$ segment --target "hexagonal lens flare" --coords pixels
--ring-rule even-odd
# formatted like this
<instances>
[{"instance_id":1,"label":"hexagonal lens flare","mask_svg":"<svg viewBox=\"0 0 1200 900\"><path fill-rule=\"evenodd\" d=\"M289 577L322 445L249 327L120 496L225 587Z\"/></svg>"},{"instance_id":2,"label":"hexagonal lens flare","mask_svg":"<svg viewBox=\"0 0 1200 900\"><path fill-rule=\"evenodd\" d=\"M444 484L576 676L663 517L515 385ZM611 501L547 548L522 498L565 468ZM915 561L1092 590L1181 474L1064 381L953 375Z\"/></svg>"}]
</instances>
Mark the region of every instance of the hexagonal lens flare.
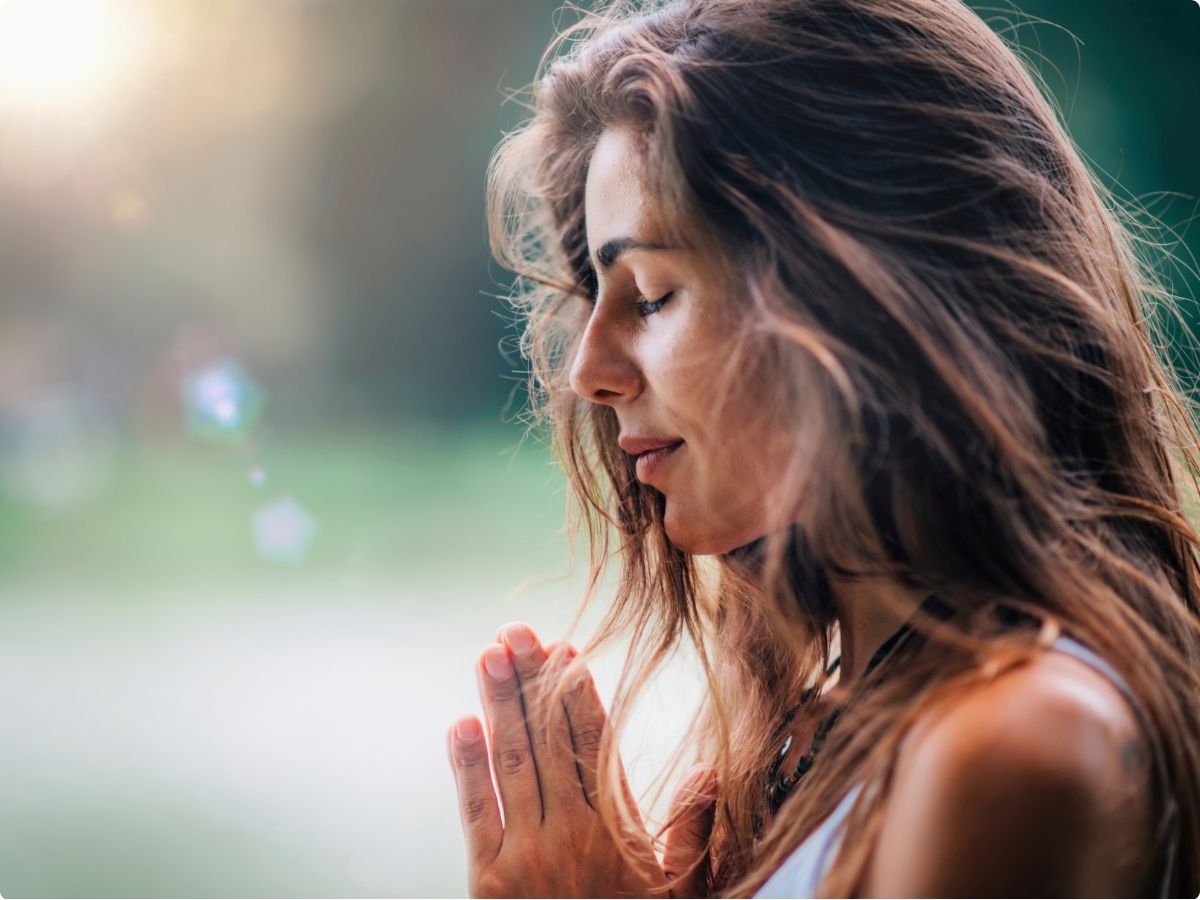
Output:
<instances>
[{"instance_id":1,"label":"hexagonal lens flare","mask_svg":"<svg viewBox=\"0 0 1200 900\"><path fill-rule=\"evenodd\" d=\"M233 360L226 358L205 367L184 378L181 387L189 431L201 438L225 441L238 441L243 439L260 419L265 396L263 391L249 374Z\"/></svg>"}]
</instances>

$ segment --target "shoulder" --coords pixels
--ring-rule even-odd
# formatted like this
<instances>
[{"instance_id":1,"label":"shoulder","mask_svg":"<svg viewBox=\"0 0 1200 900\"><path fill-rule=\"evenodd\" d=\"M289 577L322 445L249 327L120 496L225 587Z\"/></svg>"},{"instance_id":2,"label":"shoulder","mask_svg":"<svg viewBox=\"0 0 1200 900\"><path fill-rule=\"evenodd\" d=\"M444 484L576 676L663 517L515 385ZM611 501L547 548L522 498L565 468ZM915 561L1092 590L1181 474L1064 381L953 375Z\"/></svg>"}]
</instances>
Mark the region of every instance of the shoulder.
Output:
<instances>
[{"instance_id":1,"label":"shoulder","mask_svg":"<svg viewBox=\"0 0 1200 900\"><path fill-rule=\"evenodd\" d=\"M1140 722L1125 696L1107 677L1075 657L1060 652L1047 652L1004 672L990 681L922 716L913 728L901 753L901 762L925 774L939 773L940 780L982 770L998 774L1010 772L1045 779L1065 788L1093 793L1124 784L1128 776L1120 751L1144 738Z\"/></svg>"},{"instance_id":2,"label":"shoulder","mask_svg":"<svg viewBox=\"0 0 1200 900\"><path fill-rule=\"evenodd\" d=\"M1113 883L1129 883L1136 892L1139 861L1129 851L1149 829L1149 756L1138 717L1116 685L1086 663L1062 653L1050 651L922 714L901 746L884 821L869 872L871 891L887 895L1008 894L1075 895L1093 890L1111 894Z\"/></svg>"}]
</instances>

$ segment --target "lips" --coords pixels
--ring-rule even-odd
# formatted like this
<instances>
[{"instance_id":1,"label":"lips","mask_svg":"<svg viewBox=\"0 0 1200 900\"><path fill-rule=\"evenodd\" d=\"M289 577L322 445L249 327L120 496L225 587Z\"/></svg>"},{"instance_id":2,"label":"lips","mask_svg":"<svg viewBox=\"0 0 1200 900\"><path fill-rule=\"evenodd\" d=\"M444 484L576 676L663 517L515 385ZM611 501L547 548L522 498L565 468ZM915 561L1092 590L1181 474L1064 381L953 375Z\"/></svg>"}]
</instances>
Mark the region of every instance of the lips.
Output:
<instances>
[{"instance_id":1,"label":"lips","mask_svg":"<svg viewBox=\"0 0 1200 900\"><path fill-rule=\"evenodd\" d=\"M630 436L622 436L617 440L620 447L631 455L638 456L644 453L657 450L683 442L682 439L672 437Z\"/></svg>"},{"instance_id":2,"label":"lips","mask_svg":"<svg viewBox=\"0 0 1200 900\"><path fill-rule=\"evenodd\" d=\"M647 482L660 473L683 445L684 441L678 441L672 444L656 449L645 451L637 456L636 467L638 481Z\"/></svg>"}]
</instances>

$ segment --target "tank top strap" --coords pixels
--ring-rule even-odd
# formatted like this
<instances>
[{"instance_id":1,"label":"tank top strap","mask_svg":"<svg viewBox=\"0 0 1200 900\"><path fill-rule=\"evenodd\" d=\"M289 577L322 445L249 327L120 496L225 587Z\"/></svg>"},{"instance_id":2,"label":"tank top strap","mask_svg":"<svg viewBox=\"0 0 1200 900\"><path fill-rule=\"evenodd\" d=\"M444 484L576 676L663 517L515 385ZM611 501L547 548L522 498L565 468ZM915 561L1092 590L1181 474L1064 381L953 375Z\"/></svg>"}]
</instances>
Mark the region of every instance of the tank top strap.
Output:
<instances>
[{"instance_id":1,"label":"tank top strap","mask_svg":"<svg viewBox=\"0 0 1200 900\"><path fill-rule=\"evenodd\" d=\"M1060 633L1053 643L1052 647L1076 657L1087 663L1107 676L1114 684L1129 700L1140 716L1145 716L1141 701L1133 691L1123 677L1106 660L1082 643L1064 633Z\"/></svg>"},{"instance_id":2,"label":"tank top strap","mask_svg":"<svg viewBox=\"0 0 1200 900\"><path fill-rule=\"evenodd\" d=\"M1125 680L1113 666L1091 649L1071 636L1061 632L1051 645L1051 649L1059 650L1075 657L1088 664L1108 678L1127 699L1148 732L1153 728L1153 724L1140 699ZM1163 809L1166 815L1164 861L1156 897L1168 897L1177 841L1176 835L1178 812L1176 802L1168 780L1166 767L1160 749L1155 745L1155 754L1160 772L1163 796Z\"/></svg>"}]
</instances>

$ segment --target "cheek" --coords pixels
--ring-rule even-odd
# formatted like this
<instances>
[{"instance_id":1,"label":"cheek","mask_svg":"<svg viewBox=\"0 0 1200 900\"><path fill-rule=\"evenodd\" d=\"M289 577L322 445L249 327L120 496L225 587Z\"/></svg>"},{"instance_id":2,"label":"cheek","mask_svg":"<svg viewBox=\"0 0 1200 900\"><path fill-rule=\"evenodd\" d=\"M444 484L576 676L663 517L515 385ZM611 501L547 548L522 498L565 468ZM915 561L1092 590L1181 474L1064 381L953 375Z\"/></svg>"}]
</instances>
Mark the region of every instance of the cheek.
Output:
<instances>
[{"instance_id":1,"label":"cheek","mask_svg":"<svg viewBox=\"0 0 1200 900\"><path fill-rule=\"evenodd\" d=\"M765 521L774 501L782 500L781 489L789 476L792 454L789 436L774 428L754 424L743 419L739 424L732 424L724 430L725 438L706 444L703 453L698 454L697 490L718 515L740 520L742 524Z\"/></svg>"},{"instance_id":2,"label":"cheek","mask_svg":"<svg viewBox=\"0 0 1200 900\"><path fill-rule=\"evenodd\" d=\"M638 342L639 353L646 367L672 395L689 406L691 413L698 408L705 409L711 417L711 403L715 386L716 374L728 356L729 336L727 331L720 331L706 316L706 311L686 292L671 301L677 304L675 309L667 307L660 313L646 320L646 331Z\"/></svg>"},{"instance_id":3,"label":"cheek","mask_svg":"<svg viewBox=\"0 0 1200 900\"><path fill-rule=\"evenodd\" d=\"M648 320L636 346L639 360L659 423L688 440L688 447L676 471L662 482L666 499L665 524L670 540L683 551L700 554L721 553L750 542L770 530L769 498L782 476L778 425L751 414L761 403L761 397L745 380L739 383L722 413L714 404L721 387L716 382L729 356L730 329L718 324L717 315L697 297L684 295L676 299L683 304Z\"/></svg>"},{"instance_id":4,"label":"cheek","mask_svg":"<svg viewBox=\"0 0 1200 900\"><path fill-rule=\"evenodd\" d=\"M771 474L766 468L757 446L749 442L728 443L721 448L720 456L713 461L713 470L710 476L715 493L719 494L726 507L732 511L756 508L760 505L761 498L770 488Z\"/></svg>"},{"instance_id":5,"label":"cheek","mask_svg":"<svg viewBox=\"0 0 1200 900\"><path fill-rule=\"evenodd\" d=\"M757 490L734 476L726 464L705 460L686 472L685 484L667 491L664 524L668 537L675 546L688 553L703 555L723 553L748 543L766 533L769 529L761 504L755 500Z\"/></svg>"}]
</instances>

